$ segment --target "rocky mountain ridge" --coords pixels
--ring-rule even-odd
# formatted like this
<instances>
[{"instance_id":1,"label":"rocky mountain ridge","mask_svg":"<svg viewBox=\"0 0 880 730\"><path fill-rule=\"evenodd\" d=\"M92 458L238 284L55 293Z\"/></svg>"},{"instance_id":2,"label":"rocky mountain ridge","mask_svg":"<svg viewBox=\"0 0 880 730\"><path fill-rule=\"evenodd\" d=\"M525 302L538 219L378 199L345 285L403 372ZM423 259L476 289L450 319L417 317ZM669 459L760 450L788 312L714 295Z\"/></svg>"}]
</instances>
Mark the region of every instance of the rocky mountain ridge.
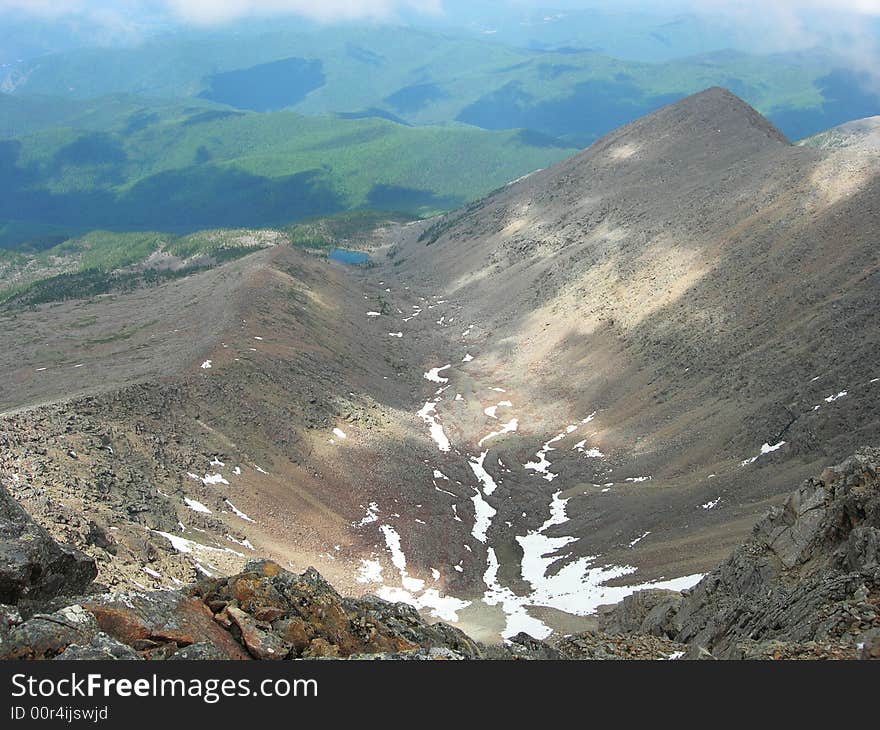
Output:
<instances>
[{"instance_id":1,"label":"rocky mountain ridge","mask_svg":"<svg viewBox=\"0 0 880 730\"><path fill-rule=\"evenodd\" d=\"M877 152L880 148L880 116L874 116L845 123L802 141L800 144L809 147L828 149L855 148L861 150Z\"/></svg>"},{"instance_id":2,"label":"rocky mountain ridge","mask_svg":"<svg viewBox=\"0 0 880 730\"><path fill-rule=\"evenodd\" d=\"M615 131L571 159L516 182L399 240L393 252L402 282L414 288L437 287L460 303L460 316L476 325L470 336L482 344L467 374L491 373L518 408L519 431L496 441L493 451L505 461L519 457L532 430L554 435L581 414L596 414L590 426L589 453L604 455L567 463L554 485L569 497L570 534L581 535L575 555L603 553L618 561L635 551L634 563L653 576L674 564L679 575L708 568L683 559L686 554L722 559L766 509L782 500L793 477L802 479L880 436L876 397L880 377L872 354L878 345L874 316L878 303L876 230L880 224L880 156L860 149L823 150L794 146L750 107L723 89L709 89ZM620 480L650 477L650 488L618 489ZM560 451L581 442L583 435L553 446ZM440 419L455 420L453 409L440 407ZM631 552L628 542L650 532Z\"/></svg>"}]
</instances>

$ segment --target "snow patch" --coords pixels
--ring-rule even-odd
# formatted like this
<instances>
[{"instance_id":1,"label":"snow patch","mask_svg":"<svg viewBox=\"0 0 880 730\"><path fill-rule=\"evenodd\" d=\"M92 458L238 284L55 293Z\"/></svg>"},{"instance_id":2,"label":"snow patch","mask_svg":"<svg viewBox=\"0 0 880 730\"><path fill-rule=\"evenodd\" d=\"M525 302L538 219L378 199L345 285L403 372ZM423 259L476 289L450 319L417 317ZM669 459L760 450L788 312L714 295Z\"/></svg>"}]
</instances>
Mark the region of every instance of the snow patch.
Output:
<instances>
[{"instance_id":1,"label":"snow patch","mask_svg":"<svg viewBox=\"0 0 880 730\"><path fill-rule=\"evenodd\" d=\"M512 407L512 402L507 400L505 401L501 401L495 405L485 408L484 410L484 414L492 418L497 418L497 407Z\"/></svg>"},{"instance_id":2,"label":"snow patch","mask_svg":"<svg viewBox=\"0 0 880 730\"><path fill-rule=\"evenodd\" d=\"M230 553L243 557L242 554L229 548L220 548L207 546L177 535L160 531L154 530L155 533L160 535L170 542L173 548L178 552L184 554L193 554L202 551L226 553Z\"/></svg>"},{"instance_id":3,"label":"snow patch","mask_svg":"<svg viewBox=\"0 0 880 730\"><path fill-rule=\"evenodd\" d=\"M479 489L474 488L474 497L471 498L474 505L475 517L475 521L472 530L472 534L476 540L485 544L487 540L487 534L493 519L497 512L483 497Z\"/></svg>"},{"instance_id":4,"label":"snow patch","mask_svg":"<svg viewBox=\"0 0 880 730\"><path fill-rule=\"evenodd\" d=\"M436 402L428 401L418 413L418 415L429 427L430 434L441 452L448 452L452 449L450 443L444 432L441 424L437 421L436 414Z\"/></svg>"},{"instance_id":5,"label":"snow patch","mask_svg":"<svg viewBox=\"0 0 880 730\"><path fill-rule=\"evenodd\" d=\"M560 557L557 552L579 539L574 537L548 537L545 531L568 521L566 510L568 499L562 499L559 491L551 497L550 516L538 530L516 538L523 551L521 577L533 586L530 596L518 596L498 582L499 563L493 547L488 550L487 568L484 577L486 588L483 600L490 605L500 605L506 616L506 625L502 633L503 638L510 638L522 630L539 639L546 638L552 632L548 626L528 613L527 608L531 606L549 607L574 615L584 616L593 613L599 605L616 603L632 593L647 588L665 588L680 590L691 587L701 580L703 575L693 575L666 581L659 581L640 585L610 587L606 585L609 581L637 572L633 566L595 566L596 556L581 557L550 574L550 570Z\"/></svg>"},{"instance_id":6,"label":"snow patch","mask_svg":"<svg viewBox=\"0 0 880 730\"><path fill-rule=\"evenodd\" d=\"M484 442L493 438L509 433L517 431L519 423L517 418L514 418L506 424L504 424L500 430L492 432L483 437L478 443L478 446L482 446Z\"/></svg>"},{"instance_id":7,"label":"snow patch","mask_svg":"<svg viewBox=\"0 0 880 730\"><path fill-rule=\"evenodd\" d=\"M239 509L231 502L227 499L223 499L225 503L234 514L243 520L255 523L255 521L246 514Z\"/></svg>"},{"instance_id":8,"label":"snow patch","mask_svg":"<svg viewBox=\"0 0 880 730\"><path fill-rule=\"evenodd\" d=\"M497 489L497 485L492 476L486 470L484 466L485 459L489 451L484 451L477 457L472 457L469 461L470 466L477 479L483 484L483 492L486 496L490 496Z\"/></svg>"},{"instance_id":9,"label":"snow patch","mask_svg":"<svg viewBox=\"0 0 880 730\"><path fill-rule=\"evenodd\" d=\"M254 547L247 538L242 540L238 540L231 535L227 533L226 539L234 543L242 546L251 551L255 551Z\"/></svg>"},{"instance_id":10,"label":"snow patch","mask_svg":"<svg viewBox=\"0 0 880 730\"><path fill-rule=\"evenodd\" d=\"M524 465L525 469L532 470L542 474L545 481L551 481L556 478L557 474L549 471L551 465L550 461L546 458L548 453L555 450L551 445L560 441L574 429L570 427L543 444L542 448L536 453L538 460L529 462Z\"/></svg>"},{"instance_id":11,"label":"snow patch","mask_svg":"<svg viewBox=\"0 0 880 730\"><path fill-rule=\"evenodd\" d=\"M382 583L382 567L379 561L371 559L362 559L361 564L358 570L356 578L357 582L362 583Z\"/></svg>"},{"instance_id":12,"label":"snow patch","mask_svg":"<svg viewBox=\"0 0 880 730\"><path fill-rule=\"evenodd\" d=\"M780 442L772 446L767 443L762 445L760 453L750 458L746 459L741 462L742 467L755 462L762 456L776 451L786 444L786 441L780 441Z\"/></svg>"},{"instance_id":13,"label":"snow patch","mask_svg":"<svg viewBox=\"0 0 880 730\"><path fill-rule=\"evenodd\" d=\"M207 508L204 504L196 500L184 497L184 501L187 507L192 510L196 512L208 514L212 514L211 510Z\"/></svg>"},{"instance_id":14,"label":"snow patch","mask_svg":"<svg viewBox=\"0 0 880 730\"><path fill-rule=\"evenodd\" d=\"M355 527L362 527L368 524L378 521L378 517L377 514L379 510L377 502L371 502L366 509L366 515L358 522L351 524Z\"/></svg>"},{"instance_id":15,"label":"snow patch","mask_svg":"<svg viewBox=\"0 0 880 730\"><path fill-rule=\"evenodd\" d=\"M586 448L586 438L573 446L573 448L588 458L605 458L605 456L598 448Z\"/></svg>"},{"instance_id":16,"label":"snow patch","mask_svg":"<svg viewBox=\"0 0 880 730\"><path fill-rule=\"evenodd\" d=\"M217 473L218 474L206 474L201 480L206 486L211 485L222 484L229 485L229 483L221 474Z\"/></svg>"},{"instance_id":17,"label":"snow patch","mask_svg":"<svg viewBox=\"0 0 880 730\"><path fill-rule=\"evenodd\" d=\"M423 377L427 380L437 383L444 384L449 382L449 379L440 376L441 372L451 367L451 365L447 365L445 366L432 368L429 372L424 373Z\"/></svg>"}]
</instances>

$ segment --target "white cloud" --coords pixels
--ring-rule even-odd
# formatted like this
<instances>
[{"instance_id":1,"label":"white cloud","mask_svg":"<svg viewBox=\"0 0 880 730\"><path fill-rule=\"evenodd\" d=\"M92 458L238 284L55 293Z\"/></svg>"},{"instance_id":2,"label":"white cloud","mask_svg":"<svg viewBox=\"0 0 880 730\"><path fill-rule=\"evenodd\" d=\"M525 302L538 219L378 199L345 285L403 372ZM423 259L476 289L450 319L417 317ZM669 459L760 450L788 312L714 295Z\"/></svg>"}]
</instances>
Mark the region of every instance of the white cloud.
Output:
<instances>
[{"instance_id":1,"label":"white cloud","mask_svg":"<svg viewBox=\"0 0 880 730\"><path fill-rule=\"evenodd\" d=\"M197 23L215 23L228 21L247 16L266 16L282 14L294 14L318 20L347 20L361 18L385 18L393 15L396 11L409 9L430 13L439 12L442 0L227 0L221 4L213 0L165 0L167 6L181 20Z\"/></svg>"},{"instance_id":2,"label":"white cloud","mask_svg":"<svg viewBox=\"0 0 880 730\"><path fill-rule=\"evenodd\" d=\"M862 74L873 91L880 92L880 42L876 30L876 18L880 18L880 0L685 0L689 9L699 13L718 15L728 18L742 29L750 30L765 41L771 51L790 51L820 47L829 50L845 60L848 67Z\"/></svg>"},{"instance_id":3,"label":"white cloud","mask_svg":"<svg viewBox=\"0 0 880 730\"><path fill-rule=\"evenodd\" d=\"M136 10L165 11L178 20L198 24L213 24L236 20L240 18L279 15L298 15L312 19L326 21L365 18L388 18L400 11L409 10L433 14L442 12L442 0L122 0L118 3L107 0L0 0L0 12L13 10L43 17L57 17L76 14L95 18L112 11Z\"/></svg>"},{"instance_id":4,"label":"white cloud","mask_svg":"<svg viewBox=\"0 0 880 730\"><path fill-rule=\"evenodd\" d=\"M483 3L500 15L530 6L567 8L604 7L612 10L651 11L656 15L673 15L684 10L725 18L768 50L785 51L821 46L836 52L848 60L854 68L879 76L880 52L877 34L869 27L868 19L880 18L880 0L472 0L476 9ZM326 22L360 19L393 19L401 13L443 14L445 6L452 20L461 8L463 0L0 0L0 12L14 10L46 18L70 16L120 35L132 32L143 22L169 20L198 25L213 25L250 17L293 15Z\"/></svg>"},{"instance_id":5,"label":"white cloud","mask_svg":"<svg viewBox=\"0 0 880 730\"><path fill-rule=\"evenodd\" d=\"M87 4L79 0L0 0L0 11L20 11L43 17L55 17L71 13L82 12Z\"/></svg>"},{"instance_id":6,"label":"white cloud","mask_svg":"<svg viewBox=\"0 0 880 730\"><path fill-rule=\"evenodd\" d=\"M750 5L766 9L775 7L792 9L801 12L807 10L831 10L848 13L855 13L875 15L880 15L880 0L771 0L760 3L736 2L729 0L702 0L697 2L698 5L721 5L733 7Z\"/></svg>"},{"instance_id":7,"label":"white cloud","mask_svg":"<svg viewBox=\"0 0 880 730\"><path fill-rule=\"evenodd\" d=\"M0 11L16 10L47 17L75 14L93 15L98 12L123 12L143 9L151 11L166 10L181 20L198 23L212 23L228 21L243 17L293 14L324 20L391 16L400 11L411 10L432 14L443 13L444 0L0 0ZM564 7L568 8L606 6L610 9L621 8L674 12L682 7L701 12L720 13L751 21L785 18L796 19L808 13L827 11L838 13L880 16L880 0L607 0L603 3L595 0L494 0L495 5Z\"/></svg>"}]
</instances>

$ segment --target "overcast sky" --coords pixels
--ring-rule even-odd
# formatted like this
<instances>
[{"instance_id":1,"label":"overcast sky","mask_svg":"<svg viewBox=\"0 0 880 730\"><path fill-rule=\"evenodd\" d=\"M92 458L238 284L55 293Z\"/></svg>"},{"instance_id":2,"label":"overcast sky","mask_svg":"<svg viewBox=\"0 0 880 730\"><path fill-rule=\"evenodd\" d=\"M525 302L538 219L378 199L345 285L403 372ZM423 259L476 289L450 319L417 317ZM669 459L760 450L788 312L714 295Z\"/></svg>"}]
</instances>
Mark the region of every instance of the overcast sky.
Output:
<instances>
[{"instance_id":1,"label":"overcast sky","mask_svg":"<svg viewBox=\"0 0 880 730\"><path fill-rule=\"evenodd\" d=\"M880 0L279 0L0 0L0 10L48 17L77 16L75 26L81 34L90 27L103 32L103 38L137 38L142 30L155 26L157 21L181 23L199 27L228 23L247 18L263 18L281 15L297 15L324 22L365 18L393 21L405 14L407 18L443 19L454 24L460 14L504 17L505 13L515 14L531 8L562 10L596 7L618 10L623 9L673 15L682 11L724 16L749 37L759 39L766 50L794 50L822 46L850 59L852 65L880 78L880 49L876 22L867 27L864 19L880 17Z\"/></svg>"},{"instance_id":2,"label":"overcast sky","mask_svg":"<svg viewBox=\"0 0 880 730\"><path fill-rule=\"evenodd\" d=\"M370 17L390 17L400 10L412 10L429 14L441 12L442 0L114 0L0 0L0 10L14 10L43 17L54 17L72 14L84 14L99 18L115 13L124 14L162 11L181 21L200 24L221 23L239 18L291 14L329 21Z\"/></svg>"},{"instance_id":3,"label":"overcast sky","mask_svg":"<svg viewBox=\"0 0 880 730\"><path fill-rule=\"evenodd\" d=\"M224 22L244 17L267 16L280 13L297 14L320 20L349 19L363 17L388 18L400 11L414 11L432 15L443 12L443 0L50 0L0 0L0 10L13 9L46 17L75 13L86 13L98 18L114 13L125 14L150 9L168 13L182 21L201 24ZM475 0L474 5L501 7L505 5L548 7L561 9L596 6L639 8L663 10L689 9L700 12L720 12L734 16L754 18L770 14L777 17L781 15L797 18L811 12L832 11L856 14L880 15L880 0L609 0L603 3L599 0Z\"/></svg>"}]
</instances>

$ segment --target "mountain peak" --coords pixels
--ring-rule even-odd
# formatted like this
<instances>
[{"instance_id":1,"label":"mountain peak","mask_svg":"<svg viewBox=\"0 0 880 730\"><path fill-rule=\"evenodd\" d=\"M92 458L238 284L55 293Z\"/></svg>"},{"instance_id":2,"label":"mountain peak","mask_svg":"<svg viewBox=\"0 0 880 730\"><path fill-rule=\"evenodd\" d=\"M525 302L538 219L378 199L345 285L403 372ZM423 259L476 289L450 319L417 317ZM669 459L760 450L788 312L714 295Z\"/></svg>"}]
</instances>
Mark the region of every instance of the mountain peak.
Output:
<instances>
[{"instance_id":1,"label":"mountain peak","mask_svg":"<svg viewBox=\"0 0 880 730\"><path fill-rule=\"evenodd\" d=\"M771 140L789 144L789 140L767 119L746 102L725 88L714 86L686 98L668 108L693 117L694 121L710 124L729 122L739 122Z\"/></svg>"},{"instance_id":2,"label":"mountain peak","mask_svg":"<svg viewBox=\"0 0 880 730\"><path fill-rule=\"evenodd\" d=\"M712 87L667 106L612 133L598 142L593 149L623 144L634 144L642 148L653 147L658 155L679 154L689 157L704 152L738 159L761 150L791 144L784 135L769 121L747 103L726 89L719 87ZM673 148L682 148L673 153Z\"/></svg>"}]
</instances>

